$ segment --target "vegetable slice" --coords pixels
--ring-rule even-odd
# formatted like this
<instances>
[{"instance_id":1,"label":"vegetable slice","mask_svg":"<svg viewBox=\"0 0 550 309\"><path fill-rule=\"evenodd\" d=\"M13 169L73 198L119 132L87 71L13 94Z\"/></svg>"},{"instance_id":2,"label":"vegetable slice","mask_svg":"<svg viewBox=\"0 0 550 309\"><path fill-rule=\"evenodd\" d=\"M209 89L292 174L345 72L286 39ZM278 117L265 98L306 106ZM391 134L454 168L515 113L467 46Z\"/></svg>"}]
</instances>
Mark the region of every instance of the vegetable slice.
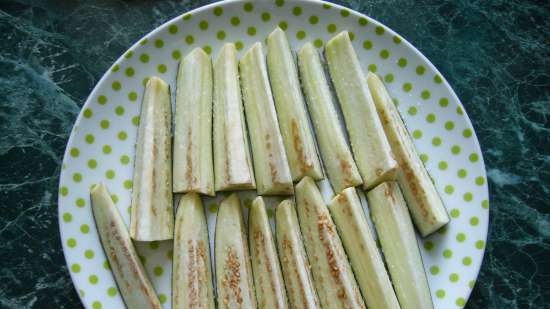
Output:
<instances>
[{"instance_id":1,"label":"vegetable slice","mask_svg":"<svg viewBox=\"0 0 550 309\"><path fill-rule=\"evenodd\" d=\"M348 145L335 108L333 99L318 52L311 43L308 43L300 49L298 56L298 60L302 85L305 93L307 105L313 122L320 151L327 174L334 191L339 192L348 187L356 186L363 183Z\"/></svg>"},{"instance_id":2,"label":"vegetable slice","mask_svg":"<svg viewBox=\"0 0 550 309\"><path fill-rule=\"evenodd\" d=\"M394 287L402 309L425 308L433 308L427 280L410 216L397 182L384 182L369 192L367 196L371 213Z\"/></svg>"},{"instance_id":3,"label":"vegetable slice","mask_svg":"<svg viewBox=\"0 0 550 309\"><path fill-rule=\"evenodd\" d=\"M314 181L310 177L306 177L296 185L296 197L299 221L309 261L311 265L314 282L323 309L359 308L366 309L350 266L330 214Z\"/></svg>"},{"instance_id":4,"label":"vegetable slice","mask_svg":"<svg viewBox=\"0 0 550 309\"><path fill-rule=\"evenodd\" d=\"M125 224L106 187L102 184L97 184L92 187L91 192L91 205L98 233L113 274L121 295L128 309L160 309L161 307L159 300L148 278L145 270L136 251Z\"/></svg>"},{"instance_id":5,"label":"vegetable slice","mask_svg":"<svg viewBox=\"0 0 550 309\"><path fill-rule=\"evenodd\" d=\"M151 77L146 85L142 104L140 122L136 147L136 154L133 181L130 234L133 239L140 241L146 241L165 240L173 238L173 223L174 219L171 186L172 177L171 172L171 110L169 86L161 79L157 77Z\"/></svg>"},{"instance_id":6,"label":"vegetable slice","mask_svg":"<svg viewBox=\"0 0 550 309\"><path fill-rule=\"evenodd\" d=\"M210 254L207 225L202 202L198 194L194 193L188 193L181 198L178 206L175 224L174 251L173 256L172 287L173 287L172 298L172 309L213 309L215 308L210 259Z\"/></svg>"},{"instance_id":7,"label":"vegetable slice","mask_svg":"<svg viewBox=\"0 0 550 309\"><path fill-rule=\"evenodd\" d=\"M329 205L329 209L333 217L340 236L341 236L346 252L349 256L352 268L368 308L373 309L399 309L400 307L378 248L369 228L358 196L355 188L347 188L335 197L333 199Z\"/></svg>"},{"instance_id":8,"label":"vegetable slice","mask_svg":"<svg viewBox=\"0 0 550 309\"><path fill-rule=\"evenodd\" d=\"M259 194L291 194L293 190L291 174L289 168L280 131L266 69L265 60L261 45L258 41L245 54L240 61L241 83L244 101L245 111L251 142L257 190Z\"/></svg>"},{"instance_id":9,"label":"vegetable slice","mask_svg":"<svg viewBox=\"0 0 550 309\"><path fill-rule=\"evenodd\" d=\"M255 189L255 182L250 155L242 103L235 46L233 43L225 43L213 66L214 82L214 102L213 106L214 122L214 149L215 187L216 191L243 189Z\"/></svg>"},{"instance_id":10,"label":"vegetable slice","mask_svg":"<svg viewBox=\"0 0 550 309\"><path fill-rule=\"evenodd\" d=\"M267 44L268 48L267 59L269 78L272 87L277 114L292 177L293 181L298 181L305 176L309 176L317 180L323 179L323 174L317 153L315 143L308 120L305 108L305 104L300 87L296 66L284 31L277 27L267 38Z\"/></svg>"},{"instance_id":11,"label":"vegetable slice","mask_svg":"<svg viewBox=\"0 0 550 309\"><path fill-rule=\"evenodd\" d=\"M372 94L379 115L381 119L387 136L400 167L397 174L397 180L400 186L415 224L422 236L427 236L440 228L449 222L449 217L438 193L415 149L414 145L400 115L384 85L377 75L369 72L367 76L368 84Z\"/></svg>"},{"instance_id":12,"label":"vegetable slice","mask_svg":"<svg viewBox=\"0 0 550 309\"><path fill-rule=\"evenodd\" d=\"M279 262L263 198L260 196L253 201L250 210L248 223L249 227L249 239L253 274L258 307L262 308L279 309L288 308L287 301L283 279Z\"/></svg>"},{"instance_id":13,"label":"vegetable slice","mask_svg":"<svg viewBox=\"0 0 550 309\"><path fill-rule=\"evenodd\" d=\"M180 62L177 79L175 125L174 138L173 189L176 193L195 192L214 196L214 180L212 154L212 68L210 56L205 53L201 48L196 48Z\"/></svg>"},{"instance_id":14,"label":"vegetable slice","mask_svg":"<svg viewBox=\"0 0 550 309\"><path fill-rule=\"evenodd\" d=\"M215 237L216 283L218 304L219 308L228 309L252 309L256 308L256 304L254 292L253 277L250 262L246 233L244 225L240 201L236 194L232 194L222 202L219 208L216 225Z\"/></svg>"},{"instance_id":15,"label":"vegetable slice","mask_svg":"<svg viewBox=\"0 0 550 309\"><path fill-rule=\"evenodd\" d=\"M393 156L389 143L386 138L382 125L378 116L368 87L366 78L361 68L347 31L343 31L328 42L325 49L325 53L331 77L343 112L355 159L364 183L364 188L369 189L384 181L395 179L397 164Z\"/></svg>"},{"instance_id":16,"label":"vegetable slice","mask_svg":"<svg viewBox=\"0 0 550 309\"><path fill-rule=\"evenodd\" d=\"M320 308L319 300L314 285L306 254L302 240L298 221L293 203L289 200L284 200L277 206L276 213L276 231L277 245L283 273L290 308L295 309L316 309Z\"/></svg>"}]
</instances>

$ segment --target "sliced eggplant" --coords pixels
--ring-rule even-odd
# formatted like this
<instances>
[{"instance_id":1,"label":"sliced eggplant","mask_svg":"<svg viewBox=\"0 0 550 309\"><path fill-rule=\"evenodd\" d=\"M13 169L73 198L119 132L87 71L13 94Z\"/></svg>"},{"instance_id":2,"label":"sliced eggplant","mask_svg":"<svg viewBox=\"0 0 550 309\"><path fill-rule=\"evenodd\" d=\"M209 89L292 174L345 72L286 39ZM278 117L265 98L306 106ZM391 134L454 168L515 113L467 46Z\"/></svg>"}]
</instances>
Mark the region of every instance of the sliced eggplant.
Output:
<instances>
[{"instance_id":1,"label":"sliced eggplant","mask_svg":"<svg viewBox=\"0 0 550 309\"><path fill-rule=\"evenodd\" d=\"M273 309L286 309L288 307L284 283L272 233L263 198L260 196L253 201L250 209L248 222L249 230L248 234L250 247L252 267L258 308Z\"/></svg>"},{"instance_id":2,"label":"sliced eggplant","mask_svg":"<svg viewBox=\"0 0 550 309\"><path fill-rule=\"evenodd\" d=\"M216 191L221 191L247 189L255 189L256 187L249 150L248 139L243 110L235 45L231 43L225 43L213 66L214 82L214 101L213 105L214 123L214 151L215 187Z\"/></svg>"},{"instance_id":3,"label":"sliced eggplant","mask_svg":"<svg viewBox=\"0 0 550 309\"><path fill-rule=\"evenodd\" d=\"M277 245L283 273L290 308L295 309L317 309L321 308L312 277L309 264L302 240L300 229L293 202L289 200L284 200L277 206L275 218L276 220L276 231Z\"/></svg>"},{"instance_id":4,"label":"sliced eggplant","mask_svg":"<svg viewBox=\"0 0 550 309\"><path fill-rule=\"evenodd\" d=\"M406 201L414 222L421 235L426 236L434 232L449 222L449 217L438 193L427 171L417 153L411 138L398 111L384 85L377 75L369 72L367 76L368 84L385 131L400 167L397 174L397 179Z\"/></svg>"},{"instance_id":5,"label":"sliced eggplant","mask_svg":"<svg viewBox=\"0 0 550 309\"><path fill-rule=\"evenodd\" d=\"M253 309L257 308L255 297L252 271L250 261L247 239L239 197L235 194L232 194L222 202L219 208L217 218L215 236L215 250L216 280L218 308L229 309Z\"/></svg>"},{"instance_id":6,"label":"sliced eggplant","mask_svg":"<svg viewBox=\"0 0 550 309\"><path fill-rule=\"evenodd\" d=\"M298 181L305 176L309 176L317 180L323 179L323 173L317 153L313 134L310 127L300 86L295 62L284 31L277 27L267 38L267 59L269 78L272 87L277 114L292 177L293 181Z\"/></svg>"},{"instance_id":7,"label":"sliced eggplant","mask_svg":"<svg viewBox=\"0 0 550 309\"><path fill-rule=\"evenodd\" d=\"M214 177L212 155L212 66L210 56L200 48L195 48L180 62L177 79L174 141L173 184L173 191L177 193L195 192L214 196Z\"/></svg>"},{"instance_id":8,"label":"sliced eggplant","mask_svg":"<svg viewBox=\"0 0 550 309\"><path fill-rule=\"evenodd\" d=\"M172 283L172 309L215 309L214 297L212 281L212 275L207 223L202 202L198 194L194 193L188 193L181 198L177 209L175 225L175 230L173 258Z\"/></svg>"},{"instance_id":9,"label":"sliced eggplant","mask_svg":"<svg viewBox=\"0 0 550 309\"><path fill-rule=\"evenodd\" d=\"M369 227L360 201L355 188L347 188L335 197L333 199L329 205L329 209L335 222L346 252L350 259L351 265L367 306L371 309L399 309L400 307L382 258Z\"/></svg>"},{"instance_id":10,"label":"sliced eggplant","mask_svg":"<svg viewBox=\"0 0 550 309\"><path fill-rule=\"evenodd\" d=\"M327 309L356 308L366 309L351 268L336 229L329 212L315 183L310 177L306 177L297 184L295 188L299 222L302 233L309 262L311 266L314 282L322 308Z\"/></svg>"},{"instance_id":11,"label":"sliced eggplant","mask_svg":"<svg viewBox=\"0 0 550 309\"><path fill-rule=\"evenodd\" d=\"M174 220L171 184L172 179L171 170L171 110L169 86L161 79L157 77L151 77L146 84L141 110L141 114L137 140L132 193L130 234L133 239L140 241L153 241L173 239Z\"/></svg>"},{"instance_id":12,"label":"sliced eggplant","mask_svg":"<svg viewBox=\"0 0 550 309\"><path fill-rule=\"evenodd\" d=\"M128 309L160 309L161 305L153 287L148 278L145 270L139 258L124 222L106 187L102 184L97 184L91 188L91 205L96 226L103 248L121 295Z\"/></svg>"},{"instance_id":13,"label":"sliced eggplant","mask_svg":"<svg viewBox=\"0 0 550 309\"><path fill-rule=\"evenodd\" d=\"M325 53L331 77L341 106L355 159L364 183L364 188L369 189L384 181L395 179L397 164L379 118L363 72L347 31L343 31L328 42L325 49Z\"/></svg>"},{"instance_id":14,"label":"sliced eggplant","mask_svg":"<svg viewBox=\"0 0 550 309\"><path fill-rule=\"evenodd\" d=\"M291 194L293 190L292 179L280 131L266 69L265 59L260 42L254 44L241 59L239 65L241 76L241 82L246 116L251 142L255 176L258 194Z\"/></svg>"},{"instance_id":15,"label":"sliced eggplant","mask_svg":"<svg viewBox=\"0 0 550 309\"><path fill-rule=\"evenodd\" d=\"M306 98L307 105L314 125L317 139L320 151L327 174L334 191L339 192L348 187L354 187L363 183L355 162L345 137L343 129L334 105L334 100L325 75L324 69L317 51L310 42L303 46L298 55L298 60L302 85Z\"/></svg>"},{"instance_id":16,"label":"sliced eggplant","mask_svg":"<svg viewBox=\"0 0 550 309\"><path fill-rule=\"evenodd\" d=\"M371 215L374 223L398 300L402 309L433 308L433 305L413 225L402 194L396 182L384 182L372 190L367 194Z\"/></svg>"}]
</instances>

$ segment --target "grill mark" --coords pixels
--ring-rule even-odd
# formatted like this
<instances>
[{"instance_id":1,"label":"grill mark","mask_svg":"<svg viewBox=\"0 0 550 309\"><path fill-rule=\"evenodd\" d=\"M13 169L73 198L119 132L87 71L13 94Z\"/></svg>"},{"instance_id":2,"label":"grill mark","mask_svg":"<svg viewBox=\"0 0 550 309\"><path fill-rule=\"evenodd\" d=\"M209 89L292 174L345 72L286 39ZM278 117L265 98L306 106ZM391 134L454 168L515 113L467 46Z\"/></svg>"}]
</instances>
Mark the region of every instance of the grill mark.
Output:
<instances>
[{"instance_id":1,"label":"grill mark","mask_svg":"<svg viewBox=\"0 0 550 309\"><path fill-rule=\"evenodd\" d=\"M339 161L340 165L340 169L343 175L343 180L346 187L348 186L352 186L353 185L352 172L352 167L350 163L345 159L340 157Z\"/></svg>"},{"instance_id":2,"label":"grill mark","mask_svg":"<svg viewBox=\"0 0 550 309\"><path fill-rule=\"evenodd\" d=\"M240 263L235 249L231 247L226 247L226 258L224 262L223 268L224 272L224 276L222 280L222 286L226 292L223 299L223 304L225 308L230 308L230 303L233 302L237 304L237 308L243 308L243 300L241 286L241 278L240 274L241 268L241 263Z\"/></svg>"},{"instance_id":3,"label":"grill mark","mask_svg":"<svg viewBox=\"0 0 550 309\"><path fill-rule=\"evenodd\" d=\"M298 262L295 257L295 252L298 248L294 248L292 243L287 236L285 233L282 244L284 257L285 261L290 272L295 276L290 278L296 278L296 282L290 286L287 290L288 295L291 299L295 299L296 292L293 288L295 285L298 289L298 296L303 308L308 308L307 296L304 285L301 281L300 274L298 267Z\"/></svg>"},{"instance_id":4,"label":"grill mark","mask_svg":"<svg viewBox=\"0 0 550 309\"><path fill-rule=\"evenodd\" d=\"M195 187L196 177L194 177L193 172L193 156L192 149L193 145L192 136L192 130L191 126L189 126L187 132L187 140L188 142L186 154L186 165L185 178L187 182L187 190L191 189Z\"/></svg>"},{"instance_id":5,"label":"grill mark","mask_svg":"<svg viewBox=\"0 0 550 309\"><path fill-rule=\"evenodd\" d=\"M298 164L300 169L301 173L305 173L312 168L312 163L310 159L305 152L303 147L304 143L301 138L300 133L299 127L294 117L291 121L291 131L294 151L296 152Z\"/></svg>"}]
</instances>

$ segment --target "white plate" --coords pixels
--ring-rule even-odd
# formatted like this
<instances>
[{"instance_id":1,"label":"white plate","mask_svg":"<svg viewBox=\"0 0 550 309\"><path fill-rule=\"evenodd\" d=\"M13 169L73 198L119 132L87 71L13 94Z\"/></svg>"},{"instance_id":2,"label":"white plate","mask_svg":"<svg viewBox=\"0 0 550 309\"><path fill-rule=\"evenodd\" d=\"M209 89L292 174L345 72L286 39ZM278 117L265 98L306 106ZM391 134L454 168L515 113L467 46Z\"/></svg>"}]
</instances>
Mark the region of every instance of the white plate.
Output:
<instances>
[{"instance_id":1,"label":"white plate","mask_svg":"<svg viewBox=\"0 0 550 309\"><path fill-rule=\"evenodd\" d=\"M131 47L105 74L88 98L75 124L67 146L60 179L59 222L65 256L73 281L86 308L124 308L99 241L89 203L89 186L103 180L113 194L124 219L128 224L133 160L138 118L144 80L150 75L159 75L174 87L178 59L197 46L216 56L223 42L236 41L241 53L255 41L262 41L278 25L285 30L293 48L297 49L309 40L319 46L343 29L353 34L355 48L365 71L372 70L384 77L420 153L452 218L448 227L421 242L423 259L432 295L436 308L464 307L477 277L484 253L488 222L488 194L484 164L478 142L469 119L456 95L434 66L410 44L387 27L357 12L332 4L303 0L254 2L236 1L212 4L184 14L160 26ZM171 242L136 244L144 259L146 268L165 308L170 308ZM217 206L216 199L205 201L211 228ZM251 196L244 196L248 204Z\"/></svg>"}]
</instances>

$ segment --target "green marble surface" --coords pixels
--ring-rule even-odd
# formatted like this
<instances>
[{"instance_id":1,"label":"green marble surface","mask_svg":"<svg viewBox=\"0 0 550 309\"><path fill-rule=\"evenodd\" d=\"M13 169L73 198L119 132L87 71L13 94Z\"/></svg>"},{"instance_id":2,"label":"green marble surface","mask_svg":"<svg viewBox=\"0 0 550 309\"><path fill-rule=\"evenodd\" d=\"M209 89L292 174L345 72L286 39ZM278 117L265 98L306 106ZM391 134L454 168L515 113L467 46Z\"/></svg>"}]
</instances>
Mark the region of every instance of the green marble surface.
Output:
<instances>
[{"instance_id":1,"label":"green marble surface","mask_svg":"<svg viewBox=\"0 0 550 309\"><path fill-rule=\"evenodd\" d=\"M430 1L394 0L356 1L337 1L364 13L391 27L411 42L433 62L450 82L465 106L479 137L487 168L491 196L490 231L486 255L479 278L467 308L542 308L550 304L550 124L550 5L548 1L501 0L497 1ZM190 9L203 5L208 1L51 1L1 0L0 8L0 308L83 308L72 286L62 253L57 222L57 185L63 151L73 123L88 94L112 62L136 40L165 21Z\"/></svg>"}]
</instances>

